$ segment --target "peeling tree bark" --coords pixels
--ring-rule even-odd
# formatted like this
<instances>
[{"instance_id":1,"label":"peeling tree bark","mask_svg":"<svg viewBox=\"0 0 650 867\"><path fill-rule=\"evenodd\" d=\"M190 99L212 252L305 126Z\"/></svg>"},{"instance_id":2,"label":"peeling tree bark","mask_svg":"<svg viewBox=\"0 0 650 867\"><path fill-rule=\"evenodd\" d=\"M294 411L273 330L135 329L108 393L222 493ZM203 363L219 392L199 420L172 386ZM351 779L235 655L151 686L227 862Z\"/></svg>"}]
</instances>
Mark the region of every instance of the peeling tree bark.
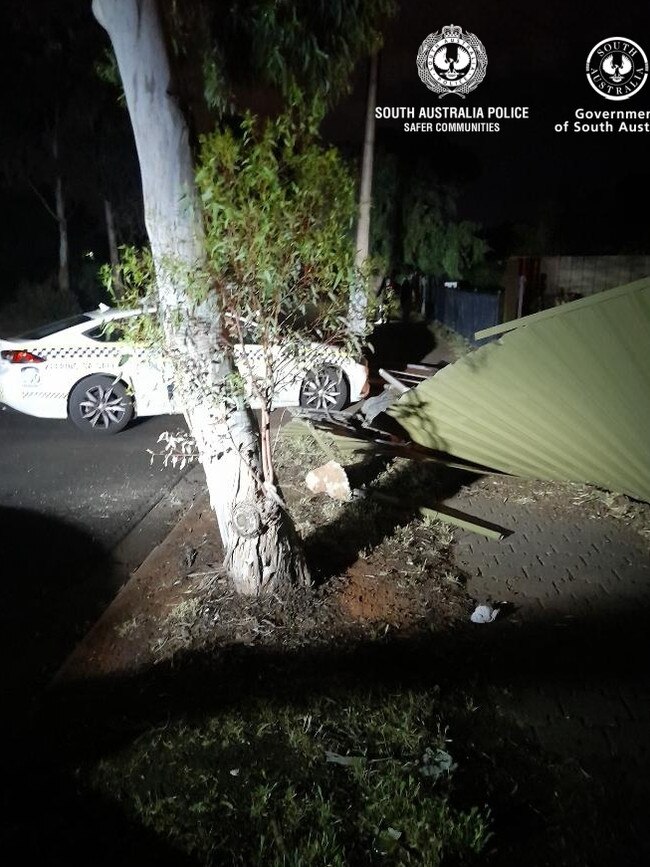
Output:
<instances>
[{"instance_id":1,"label":"peeling tree bark","mask_svg":"<svg viewBox=\"0 0 650 867\"><path fill-rule=\"evenodd\" d=\"M205 471L211 503L217 517L225 551L225 564L239 593L254 594L279 591L291 584L309 582L308 573L292 523L273 484L263 478L259 432L254 416L241 402L235 409L229 408L216 392L216 385L235 368L232 358L219 347L219 323L213 312L193 307L182 272L188 274L204 261L204 235L197 197L187 123L175 99L170 66L156 0L93 0L94 15L110 36L120 72L133 129L141 169L146 225L156 269L156 279L167 347L178 361L176 385Z\"/></svg>"}]
</instances>

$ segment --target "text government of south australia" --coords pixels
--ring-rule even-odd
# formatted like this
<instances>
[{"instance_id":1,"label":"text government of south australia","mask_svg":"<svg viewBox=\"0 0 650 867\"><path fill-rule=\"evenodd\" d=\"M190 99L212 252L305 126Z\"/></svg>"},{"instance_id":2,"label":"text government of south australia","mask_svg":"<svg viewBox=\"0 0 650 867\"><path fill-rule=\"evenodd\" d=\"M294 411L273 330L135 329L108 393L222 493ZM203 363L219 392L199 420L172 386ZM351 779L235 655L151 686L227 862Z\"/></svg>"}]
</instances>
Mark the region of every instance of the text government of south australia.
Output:
<instances>
[{"instance_id":1,"label":"text government of south australia","mask_svg":"<svg viewBox=\"0 0 650 867\"><path fill-rule=\"evenodd\" d=\"M555 124L555 132L594 133L650 133L650 110L638 109L614 109L596 110L577 108L574 113L573 120L566 120Z\"/></svg>"}]
</instances>

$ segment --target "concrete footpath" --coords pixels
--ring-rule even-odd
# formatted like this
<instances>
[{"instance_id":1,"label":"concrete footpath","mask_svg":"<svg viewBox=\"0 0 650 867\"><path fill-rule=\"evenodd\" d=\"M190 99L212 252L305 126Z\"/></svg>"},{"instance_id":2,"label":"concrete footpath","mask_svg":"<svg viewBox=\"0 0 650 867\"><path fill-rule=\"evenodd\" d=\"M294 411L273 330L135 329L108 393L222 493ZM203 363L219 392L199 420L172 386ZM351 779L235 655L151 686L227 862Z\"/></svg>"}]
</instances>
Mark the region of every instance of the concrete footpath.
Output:
<instances>
[{"instance_id":1,"label":"concrete footpath","mask_svg":"<svg viewBox=\"0 0 650 867\"><path fill-rule=\"evenodd\" d=\"M483 635L492 661L486 663L488 676L509 692L508 710L525 726L529 726L542 745L568 757L625 758L650 762L650 677L647 668L650 657L650 524L645 536L603 509L598 516L583 503L578 489L548 483L498 477L494 485L487 476L442 502L446 505L512 530L511 536L499 542L466 531L455 530L457 562L468 574L468 590L476 600L506 603L504 618L479 628L490 631ZM431 364L456 358L454 347L443 338L422 360Z\"/></svg>"},{"instance_id":2,"label":"concrete footpath","mask_svg":"<svg viewBox=\"0 0 650 867\"><path fill-rule=\"evenodd\" d=\"M530 726L543 745L569 756L602 756L650 760L650 679L647 668L650 648L650 546L646 535L612 515L595 514L585 505L572 501L569 485L565 497L556 497L552 483L504 479L492 482L488 476L447 499L444 503L513 530L513 534L500 542L459 530L455 532L457 562L468 574L468 591L479 601L507 603L502 620L476 628L501 631L503 640L488 675L510 691L509 710L525 725Z\"/></svg>"}]
</instances>

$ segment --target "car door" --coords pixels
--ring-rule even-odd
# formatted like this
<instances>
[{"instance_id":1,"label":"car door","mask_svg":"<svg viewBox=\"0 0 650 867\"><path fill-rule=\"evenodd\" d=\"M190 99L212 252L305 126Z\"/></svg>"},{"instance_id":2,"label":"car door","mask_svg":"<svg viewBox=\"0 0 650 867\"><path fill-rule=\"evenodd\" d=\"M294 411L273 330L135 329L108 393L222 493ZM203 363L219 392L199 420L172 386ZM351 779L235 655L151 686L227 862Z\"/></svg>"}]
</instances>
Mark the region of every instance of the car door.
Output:
<instances>
[{"instance_id":1,"label":"car door","mask_svg":"<svg viewBox=\"0 0 650 867\"><path fill-rule=\"evenodd\" d=\"M99 343L113 350L118 375L132 388L137 414L142 416L167 414L175 411L173 399L173 384L170 365L166 363L162 351L154 347L133 343L126 340L118 318L102 322L83 334L86 339Z\"/></svg>"}]
</instances>

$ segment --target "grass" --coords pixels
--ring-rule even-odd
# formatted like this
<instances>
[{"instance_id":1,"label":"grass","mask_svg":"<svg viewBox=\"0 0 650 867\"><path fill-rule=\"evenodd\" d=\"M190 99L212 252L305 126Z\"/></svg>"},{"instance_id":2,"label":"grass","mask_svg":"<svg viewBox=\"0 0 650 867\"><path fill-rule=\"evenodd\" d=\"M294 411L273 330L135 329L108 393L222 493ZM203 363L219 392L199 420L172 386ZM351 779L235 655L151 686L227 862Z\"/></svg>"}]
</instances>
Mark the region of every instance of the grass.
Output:
<instances>
[{"instance_id":1,"label":"grass","mask_svg":"<svg viewBox=\"0 0 650 867\"><path fill-rule=\"evenodd\" d=\"M632 864L641 844L631 838L643 827L641 794L619 789L619 776L599 781L576 762L558 761L540 750L499 708L506 696L476 683L475 691L438 689L427 676L403 687L353 687L354 677L266 671L263 694L252 698L244 683L229 696L229 709L186 714L162 726L151 726L135 738L123 727L128 743L79 772L76 780L111 813L118 806L130 824L178 855L179 864L281 867L332 867L376 865L432 867L452 865L603 867L618 863Z\"/></svg>"},{"instance_id":2,"label":"grass","mask_svg":"<svg viewBox=\"0 0 650 867\"><path fill-rule=\"evenodd\" d=\"M435 694L406 691L389 694L365 694L343 700L321 697L298 707L289 703L251 702L233 711L209 716L196 723L180 722L147 732L119 755L103 760L91 773L93 787L120 804L131 816L203 864L279 865L347 865L351 864L438 865L450 858L466 863L475 859L490 838L490 819L487 810L473 806L466 808L453 804L455 763L449 754L445 731L436 712Z\"/></svg>"}]
</instances>

